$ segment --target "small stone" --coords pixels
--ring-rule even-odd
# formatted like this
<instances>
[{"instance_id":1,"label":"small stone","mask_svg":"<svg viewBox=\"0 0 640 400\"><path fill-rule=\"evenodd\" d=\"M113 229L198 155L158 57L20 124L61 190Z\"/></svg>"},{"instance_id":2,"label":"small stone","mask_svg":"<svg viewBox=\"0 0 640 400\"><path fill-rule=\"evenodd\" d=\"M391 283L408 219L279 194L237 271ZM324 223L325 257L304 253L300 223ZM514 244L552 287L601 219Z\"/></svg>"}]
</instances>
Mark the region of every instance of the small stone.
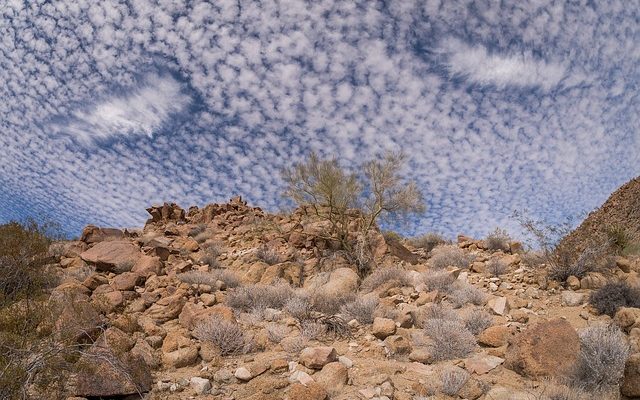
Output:
<instances>
[{"instance_id":1,"label":"small stone","mask_svg":"<svg viewBox=\"0 0 640 400\"><path fill-rule=\"evenodd\" d=\"M234 374L235 377L240 380L246 382L251 380L252 379L252 375L250 371L246 368L244 367L241 367L237 368Z\"/></svg>"},{"instance_id":2,"label":"small stone","mask_svg":"<svg viewBox=\"0 0 640 400\"><path fill-rule=\"evenodd\" d=\"M566 281L568 287L572 290L579 290L581 285L580 282L579 278L576 277L572 275L573 276L569 276Z\"/></svg>"},{"instance_id":3,"label":"small stone","mask_svg":"<svg viewBox=\"0 0 640 400\"><path fill-rule=\"evenodd\" d=\"M338 359L339 362L344 365L348 369L353 367L353 361L347 357L345 356L339 356Z\"/></svg>"},{"instance_id":4,"label":"small stone","mask_svg":"<svg viewBox=\"0 0 640 400\"><path fill-rule=\"evenodd\" d=\"M499 357L488 355L480 355L469 358L465 360L465 367L469 372L478 374L479 375L485 374L494 369L505 361L504 359Z\"/></svg>"},{"instance_id":5,"label":"small stone","mask_svg":"<svg viewBox=\"0 0 640 400\"><path fill-rule=\"evenodd\" d=\"M562 304L569 307L578 306L584 303L585 299L585 295L586 294L567 290L562 292L561 296Z\"/></svg>"},{"instance_id":6,"label":"small stone","mask_svg":"<svg viewBox=\"0 0 640 400\"><path fill-rule=\"evenodd\" d=\"M190 385L193 390L197 393L195 394L201 395L206 394L211 388L211 384L209 380L204 378L196 377L192 377L190 380Z\"/></svg>"},{"instance_id":7,"label":"small stone","mask_svg":"<svg viewBox=\"0 0 640 400\"><path fill-rule=\"evenodd\" d=\"M490 299L487 303L488 306L494 314L503 316L507 314L509 310L509 305L506 297L495 297Z\"/></svg>"}]
</instances>

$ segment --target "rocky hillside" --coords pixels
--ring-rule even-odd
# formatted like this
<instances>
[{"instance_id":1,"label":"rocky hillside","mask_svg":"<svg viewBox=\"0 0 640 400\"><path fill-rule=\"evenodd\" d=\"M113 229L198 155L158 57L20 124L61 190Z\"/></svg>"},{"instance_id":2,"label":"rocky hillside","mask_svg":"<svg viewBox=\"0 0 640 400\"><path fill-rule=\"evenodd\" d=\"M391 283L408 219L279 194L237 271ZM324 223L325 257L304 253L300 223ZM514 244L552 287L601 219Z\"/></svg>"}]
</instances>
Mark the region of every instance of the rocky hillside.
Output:
<instances>
[{"instance_id":1,"label":"rocky hillside","mask_svg":"<svg viewBox=\"0 0 640 400\"><path fill-rule=\"evenodd\" d=\"M635 237L640 239L640 177L636 177L624 185L614 192L600 208L590 213L586 219L578 227L561 241L561 247L576 249L579 253L586 248L595 244L602 243L607 240L607 230L616 227L622 228Z\"/></svg>"},{"instance_id":2,"label":"rocky hillside","mask_svg":"<svg viewBox=\"0 0 640 400\"><path fill-rule=\"evenodd\" d=\"M546 280L542 267L524 263L519 243L505 243L502 250L489 251L484 241L460 236L457 243L441 245L429 252L398 240L387 243L379 232L371 231L364 257L373 267L370 276L358 277L352 256L343 253L325 234L327 226L302 209L290 215L271 215L236 198L228 203L184 210L172 203L147 209L151 217L139 232L88 226L79 241L57 243L55 267L63 282L51 292L50 301L61 304L54 331L88 345L67 383L67 393L75 399L278 399L301 400L346 399L409 400L434 399L611 399L640 397L640 309L623 308L613 320L585 304L590 294L607 280L594 272L564 288ZM584 355L596 336L623 344L623 355L596 370ZM620 259L617 277L631 283L640 282L638 259ZM631 355L623 375L627 347L630 342ZM604 327L615 322L625 333ZM568 392L578 397L557 397ZM576 384L561 385L564 378ZM578 386L588 387L580 396Z\"/></svg>"}]
</instances>

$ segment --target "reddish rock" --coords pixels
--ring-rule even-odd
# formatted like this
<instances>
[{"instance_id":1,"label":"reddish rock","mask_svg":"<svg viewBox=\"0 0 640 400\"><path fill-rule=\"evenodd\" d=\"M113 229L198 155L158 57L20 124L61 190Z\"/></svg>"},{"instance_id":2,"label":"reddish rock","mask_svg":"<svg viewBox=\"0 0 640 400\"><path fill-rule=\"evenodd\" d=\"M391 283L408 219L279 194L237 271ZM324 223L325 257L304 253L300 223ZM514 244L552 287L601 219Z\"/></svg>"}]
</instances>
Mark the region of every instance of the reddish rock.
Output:
<instances>
[{"instance_id":1,"label":"reddish rock","mask_svg":"<svg viewBox=\"0 0 640 400\"><path fill-rule=\"evenodd\" d=\"M290 388L288 394L288 400L324 400L328 398L328 395L325 389L317 383L313 382L306 386L298 383L293 384Z\"/></svg>"},{"instance_id":2,"label":"reddish rock","mask_svg":"<svg viewBox=\"0 0 640 400\"><path fill-rule=\"evenodd\" d=\"M93 225L89 225L84 228L80 238L82 242L89 244L110 240L115 240L123 238L124 234L121 230L113 228L101 228Z\"/></svg>"},{"instance_id":3,"label":"reddish rock","mask_svg":"<svg viewBox=\"0 0 640 400\"><path fill-rule=\"evenodd\" d=\"M507 344L509 339L511 335L511 330L506 326L501 325L497 325L488 328L483 331L478 337L478 342L482 345L493 347L500 347Z\"/></svg>"},{"instance_id":4,"label":"reddish rock","mask_svg":"<svg viewBox=\"0 0 640 400\"><path fill-rule=\"evenodd\" d=\"M116 290L125 291L129 291L133 290L136 286L140 286L144 281L144 277L132 272L126 272L116 276L112 281L112 285Z\"/></svg>"},{"instance_id":5,"label":"reddish rock","mask_svg":"<svg viewBox=\"0 0 640 400\"><path fill-rule=\"evenodd\" d=\"M320 369L329 363L337 361L337 353L334 347L330 347L321 346L319 347L308 347L302 350L299 358L299 362L303 365L309 368L316 369Z\"/></svg>"},{"instance_id":6,"label":"reddish rock","mask_svg":"<svg viewBox=\"0 0 640 400\"><path fill-rule=\"evenodd\" d=\"M129 272L142 255L138 247L130 242L126 241L108 241L98 243L90 249L82 253L80 256L84 261L95 265L97 270L118 273Z\"/></svg>"},{"instance_id":7,"label":"reddish rock","mask_svg":"<svg viewBox=\"0 0 640 400\"><path fill-rule=\"evenodd\" d=\"M539 322L523 331L515 338L513 343L507 350L505 366L523 375L536 378L541 377L553 377L562 376L569 372L576 360L580 347L579 338L574 328L565 320L558 318Z\"/></svg>"},{"instance_id":8,"label":"reddish rock","mask_svg":"<svg viewBox=\"0 0 640 400\"><path fill-rule=\"evenodd\" d=\"M142 255L136 262L132 268L131 271L141 276L148 277L152 275L160 275L162 268L162 263L159 257L144 255Z\"/></svg>"}]
</instances>

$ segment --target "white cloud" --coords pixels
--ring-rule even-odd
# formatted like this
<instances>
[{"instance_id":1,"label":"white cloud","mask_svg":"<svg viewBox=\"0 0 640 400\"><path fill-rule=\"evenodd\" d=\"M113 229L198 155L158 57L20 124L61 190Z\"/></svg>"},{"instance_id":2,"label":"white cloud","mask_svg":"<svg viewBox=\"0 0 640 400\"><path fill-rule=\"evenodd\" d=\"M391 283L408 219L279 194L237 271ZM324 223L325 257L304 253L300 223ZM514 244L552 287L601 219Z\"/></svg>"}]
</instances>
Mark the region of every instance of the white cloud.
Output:
<instances>
[{"instance_id":1,"label":"white cloud","mask_svg":"<svg viewBox=\"0 0 640 400\"><path fill-rule=\"evenodd\" d=\"M521 86L539 86L546 90L550 90L559 84L566 74L566 65L556 62L549 62L535 58L528 53L512 54L495 54L490 52L481 43L471 46L457 39L447 39L441 49L448 57L448 67L452 73L463 75L476 82L483 84L492 84L502 87L510 85Z\"/></svg>"},{"instance_id":2,"label":"white cloud","mask_svg":"<svg viewBox=\"0 0 640 400\"><path fill-rule=\"evenodd\" d=\"M68 134L85 143L118 135L146 135L150 137L174 114L182 112L190 104L191 99L183 90L180 83L171 76L153 74L146 77L140 86L129 91L123 95L113 96L88 107L76 111L63 123L56 124L55 128L58 132Z\"/></svg>"}]
</instances>

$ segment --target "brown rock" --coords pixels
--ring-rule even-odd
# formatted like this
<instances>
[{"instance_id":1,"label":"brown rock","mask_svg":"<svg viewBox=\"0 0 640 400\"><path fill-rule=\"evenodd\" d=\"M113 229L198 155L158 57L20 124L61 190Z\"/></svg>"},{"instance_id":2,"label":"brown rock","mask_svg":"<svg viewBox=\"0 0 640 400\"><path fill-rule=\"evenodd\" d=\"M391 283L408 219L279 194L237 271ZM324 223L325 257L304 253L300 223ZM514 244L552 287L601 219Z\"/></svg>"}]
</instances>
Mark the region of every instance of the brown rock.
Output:
<instances>
[{"instance_id":1,"label":"brown rock","mask_svg":"<svg viewBox=\"0 0 640 400\"><path fill-rule=\"evenodd\" d=\"M328 398L328 395L325 389L317 383L313 382L306 386L298 383L293 384L290 388L287 396L289 400L324 400Z\"/></svg>"},{"instance_id":2,"label":"brown rock","mask_svg":"<svg viewBox=\"0 0 640 400\"><path fill-rule=\"evenodd\" d=\"M113 228L101 228L93 225L89 225L84 228L80 238L82 242L89 244L110 240L115 240L123 238L125 236L121 230Z\"/></svg>"},{"instance_id":3,"label":"brown rock","mask_svg":"<svg viewBox=\"0 0 640 400\"><path fill-rule=\"evenodd\" d=\"M320 369L324 367L328 363L337 361L337 353L334 347L329 347L321 346L319 347L308 347L302 350L299 358L299 362L303 365L309 368L316 369Z\"/></svg>"},{"instance_id":4,"label":"brown rock","mask_svg":"<svg viewBox=\"0 0 640 400\"><path fill-rule=\"evenodd\" d=\"M162 268L162 263L159 257L146 255L142 255L136 262L132 268L131 271L139 275L147 278L153 275L160 275Z\"/></svg>"},{"instance_id":5,"label":"brown rock","mask_svg":"<svg viewBox=\"0 0 640 400\"><path fill-rule=\"evenodd\" d=\"M412 348L411 343L406 337L399 335L392 335L385 338L384 342L386 346L392 354L407 354L411 353Z\"/></svg>"},{"instance_id":6,"label":"brown rock","mask_svg":"<svg viewBox=\"0 0 640 400\"><path fill-rule=\"evenodd\" d=\"M142 255L138 247L130 242L126 241L109 241L98 243L93 247L81 254L80 257L85 261L96 266L96 270L118 273L131 271L132 268Z\"/></svg>"},{"instance_id":7,"label":"brown rock","mask_svg":"<svg viewBox=\"0 0 640 400\"><path fill-rule=\"evenodd\" d=\"M607 283L607 279L602 273L596 272L588 272L585 277L580 280L582 290L583 289L597 289L603 286Z\"/></svg>"},{"instance_id":8,"label":"brown rock","mask_svg":"<svg viewBox=\"0 0 640 400\"><path fill-rule=\"evenodd\" d=\"M478 342L482 345L493 347L500 347L507 344L508 340L511 335L511 330L506 326L501 325L497 325L488 328L483 331L478 337Z\"/></svg>"},{"instance_id":9,"label":"brown rock","mask_svg":"<svg viewBox=\"0 0 640 400\"><path fill-rule=\"evenodd\" d=\"M108 284L108 279L105 275L98 273L94 273L89 276L83 281L83 285L89 289L90 290L94 290L98 287L105 284Z\"/></svg>"},{"instance_id":10,"label":"brown rock","mask_svg":"<svg viewBox=\"0 0 640 400\"><path fill-rule=\"evenodd\" d=\"M638 321L640 321L640 308L626 307L621 307L616 313L614 317L614 322L622 329L626 331L630 330L634 325Z\"/></svg>"},{"instance_id":11,"label":"brown rock","mask_svg":"<svg viewBox=\"0 0 640 400\"><path fill-rule=\"evenodd\" d=\"M377 338L382 340L389 336L394 334L396 330L395 322L392 319L377 317L374 320L372 327L372 334Z\"/></svg>"},{"instance_id":12,"label":"brown rock","mask_svg":"<svg viewBox=\"0 0 640 400\"><path fill-rule=\"evenodd\" d=\"M313 375L314 380L324 388L330 395L334 395L340 393L343 389L348 379L348 372L346 367L339 362L332 362L325 365L322 370Z\"/></svg>"},{"instance_id":13,"label":"brown rock","mask_svg":"<svg viewBox=\"0 0 640 400\"><path fill-rule=\"evenodd\" d=\"M199 352L197 346L189 346L167 353L163 353L163 361L164 365L171 367L178 368L186 367L195 364L199 356Z\"/></svg>"},{"instance_id":14,"label":"brown rock","mask_svg":"<svg viewBox=\"0 0 640 400\"><path fill-rule=\"evenodd\" d=\"M115 289L121 291L129 291L133 290L136 286L140 286L144 281L144 277L132 272L125 272L118 275L113 279L112 284Z\"/></svg>"},{"instance_id":15,"label":"brown rock","mask_svg":"<svg viewBox=\"0 0 640 400\"><path fill-rule=\"evenodd\" d=\"M581 286L581 284L579 278L576 277L572 275L573 276L569 276L566 281L568 287L572 290L579 290Z\"/></svg>"},{"instance_id":16,"label":"brown rock","mask_svg":"<svg viewBox=\"0 0 640 400\"><path fill-rule=\"evenodd\" d=\"M630 356L626 362L623 381L620 390L622 394L628 397L633 398L640 397L640 353L637 353Z\"/></svg>"},{"instance_id":17,"label":"brown rock","mask_svg":"<svg viewBox=\"0 0 640 400\"><path fill-rule=\"evenodd\" d=\"M534 377L552 377L565 375L575 363L580 346L578 335L572 326L565 320L558 318L539 322L523 331L514 339L514 343L507 350L505 366L523 375Z\"/></svg>"},{"instance_id":18,"label":"brown rock","mask_svg":"<svg viewBox=\"0 0 640 400\"><path fill-rule=\"evenodd\" d=\"M146 310L145 314L151 318L157 323L163 323L178 317L186 301L185 296L183 292L178 291L173 295L166 297L164 297L159 300L148 309Z\"/></svg>"}]
</instances>

